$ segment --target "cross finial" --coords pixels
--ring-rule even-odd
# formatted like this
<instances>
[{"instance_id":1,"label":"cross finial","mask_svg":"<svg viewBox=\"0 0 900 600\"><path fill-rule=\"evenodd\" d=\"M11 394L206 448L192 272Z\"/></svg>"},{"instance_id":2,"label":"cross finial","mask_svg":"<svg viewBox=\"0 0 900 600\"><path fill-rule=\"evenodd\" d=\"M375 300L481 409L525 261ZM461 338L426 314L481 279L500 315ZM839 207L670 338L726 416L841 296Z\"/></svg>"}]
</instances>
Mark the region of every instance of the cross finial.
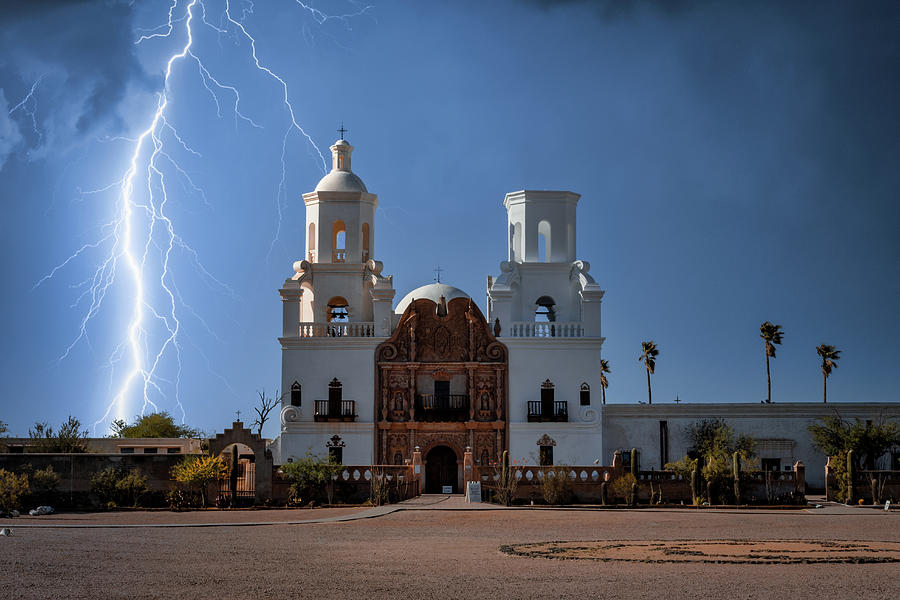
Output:
<instances>
[{"instance_id":1,"label":"cross finial","mask_svg":"<svg viewBox=\"0 0 900 600\"><path fill-rule=\"evenodd\" d=\"M676 395L676 399L673 401L677 404L678 403L680 403L680 399L678 395Z\"/></svg>"},{"instance_id":2,"label":"cross finial","mask_svg":"<svg viewBox=\"0 0 900 600\"><path fill-rule=\"evenodd\" d=\"M350 130L346 130L343 125L343 123L341 123L341 127L337 130L339 132L341 136L340 140L344 140L344 133L345 133Z\"/></svg>"},{"instance_id":3,"label":"cross finial","mask_svg":"<svg viewBox=\"0 0 900 600\"><path fill-rule=\"evenodd\" d=\"M444 270L438 265L434 270L434 271L436 275L435 279L437 283L441 283L441 274Z\"/></svg>"},{"instance_id":4,"label":"cross finial","mask_svg":"<svg viewBox=\"0 0 900 600\"><path fill-rule=\"evenodd\" d=\"M236 421L240 421L240 416L241 412L240 410L236 410Z\"/></svg>"}]
</instances>

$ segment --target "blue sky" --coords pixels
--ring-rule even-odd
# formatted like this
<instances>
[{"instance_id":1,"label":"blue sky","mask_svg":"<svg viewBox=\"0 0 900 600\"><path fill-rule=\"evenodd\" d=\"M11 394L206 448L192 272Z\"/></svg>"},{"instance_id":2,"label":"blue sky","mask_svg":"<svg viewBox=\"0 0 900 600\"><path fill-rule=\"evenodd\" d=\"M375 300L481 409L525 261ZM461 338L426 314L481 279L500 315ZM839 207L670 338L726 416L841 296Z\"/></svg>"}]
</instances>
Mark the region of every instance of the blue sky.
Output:
<instances>
[{"instance_id":1,"label":"blue sky","mask_svg":"<svg viewBox=\"0 0 900 600\"><path fill-rule=\"evenodd\" d=\"M256 40L257 57L286 82L297 120L324 155L342 121L355 148L353 167L381 201L375 227L375 255L394 278L398 299L444 268L443 280L466 290L483 306L486 275L496 274L506 252L504 193L519 189L569 189L580 193L578 251L604 289L604 355L611 363L609 402L636 402L646 398L645 374L637 361L641 340L654 339L661 348L653 381L654 402L758 402L766 396L765 365L758 325L767 319L783 325L786 336L773 365L773 401L821 402L822 385L815 346L834 343L844 355L829 383L830 401L896 401L894 345L899 338L900 232L900 7L894 2L839 3L549 2L545 1L314 3L278 0L230 2L231 13ZM89 425L101 419L127 371L127 354L115 355L127 329L135 295L125 270L120 271L82 337L62 360L90 307L90 278L111 250L108 227L119 199L116 183L126 171L135 138L151 124L167 59L185 45L185 0L178 2L172 36L134 42L167 21L168 1L38 1L8 9L0 29L0 186L3 205L0 307L7 316L0 368L5 385L0 418L23 436L35 420L58 423L71 413ZM210 432L227 427L238 408L247 416L260 388L273 393L279 379L280 285L303 252L303 194L324 174L317 149L294 130L282 145L290 121L279 83L252 66L248 39L222 18L225 0L204 0L209 26L195 19L193 49L210 74L241 93L240 111L257 125L235 117L231 92L215 88L220 111L191 58L172 63L166 117L190 151L164 129L166 159L167 213L184 245L173 248L165 281L176 297L181 371L172 345L161 360L151 400L177 414L176 386L188 423ZM159 280L165 232L157 228L146 271L148 304L163 313L169 308ZM152 354L166 338L160 322L151 318L146 343ZM133 415L141 409L141 385L133 384L121 410ZM35 289L35 284L87 243L85 250ZM10 114L37 81L32 98Z\"/></svg>"}]
</instances>

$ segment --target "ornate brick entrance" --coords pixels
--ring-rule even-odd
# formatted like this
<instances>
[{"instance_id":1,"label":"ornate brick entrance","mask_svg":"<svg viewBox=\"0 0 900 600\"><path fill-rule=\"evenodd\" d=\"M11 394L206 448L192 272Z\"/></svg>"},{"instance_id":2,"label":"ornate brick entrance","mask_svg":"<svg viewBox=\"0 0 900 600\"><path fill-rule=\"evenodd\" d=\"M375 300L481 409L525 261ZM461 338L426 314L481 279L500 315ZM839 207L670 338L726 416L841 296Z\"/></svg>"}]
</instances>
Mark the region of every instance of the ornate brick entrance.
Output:
<instances>
[{"instance_id":1,"label":"ornate brick entrance","mask_svg":"<svg viewBox=\"0 0 900 600\"><path fill-rule=\"evenodd\" d=\"M420 446L425 457L437 446L446 446L455 453L459 464L466 447L471 447L476 461L494 462L508 445L507 395L508 349L494 337L478 307L468 298L455 298L448 302L442 299L439 303L426 299L414 300L404 313L393 336L376 349L376 460L382 464L401 464L412 457L414 446Z\"/></svg>"}]
</instances>

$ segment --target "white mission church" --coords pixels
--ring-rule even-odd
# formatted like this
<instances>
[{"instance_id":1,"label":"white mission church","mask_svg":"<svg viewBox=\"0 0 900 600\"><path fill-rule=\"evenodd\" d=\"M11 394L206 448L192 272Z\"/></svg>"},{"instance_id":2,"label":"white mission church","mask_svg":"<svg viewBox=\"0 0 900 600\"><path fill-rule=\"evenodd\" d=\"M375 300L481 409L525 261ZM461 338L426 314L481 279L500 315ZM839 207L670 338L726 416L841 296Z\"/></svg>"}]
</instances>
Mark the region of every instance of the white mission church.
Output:
<instances>
[{"instance_id":1,"label":"white mission church","mask_svg":"<svg viewBox=\"0 0 900 600\"><path fill-rule=\"evenodd\" d=\"M499 277L488 277L486 316L465 291L439 282L412 290L394 305L393 279L374 256L377 198L351 169L352 146L343 138L332 145L333 167L312 192L303 195L306 208L306 246L303 259L293 263L294 273L279 290L282 301L282 390L289 390L282 399L280 435L270 445L276 465L306 454L337 454L345 465L405 464L418 447L425 462L425 491L462 486L463 454L469 447L476 463L496 462L504 449L529 463L610 464L615 450L638 448L641 469L657 469L687 452L682 429L702 418L725 418L738 432L754 435L765 468L788 469L798 460L804 461L810 487L824 488L824 457L812 447L806 425L836 410L845 418L900 418L899 403L673 404L601 404L599 369L602 349L601 308L604 293L576 252L576 210L580 195L569 191L519 191L506 194L508 258L499 264Z\"/></svg>"}]
</instances>

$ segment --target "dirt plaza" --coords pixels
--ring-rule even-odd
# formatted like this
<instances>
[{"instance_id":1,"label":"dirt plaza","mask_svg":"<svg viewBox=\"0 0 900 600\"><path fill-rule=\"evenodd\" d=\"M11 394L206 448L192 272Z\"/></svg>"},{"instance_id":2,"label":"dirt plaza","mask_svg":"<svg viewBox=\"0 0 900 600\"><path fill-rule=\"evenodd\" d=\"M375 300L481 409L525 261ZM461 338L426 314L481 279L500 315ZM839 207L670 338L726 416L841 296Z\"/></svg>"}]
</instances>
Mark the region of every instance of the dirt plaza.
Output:
<instances>
[{"instance_id":1,"label":"dirt plaza","mask_svg":"<svg viewBox=\"0 0 900 600\"><path fill-rule=\"evenodd\" d=\"M1 521L0 526L12 528L12 536L0 537L1 598L399 598L849 598L896 598L900 592L900 555L876 554L900 547L900 513L866 508L852 508L836 505L800 510L700 510L678 509L604 510L579 509L501 509L485 505L468 508L459 497L424 496L408 504L372 509L353 508L170 513L165 511L68 514ZM675 541L695 555L709 545L694 542L708 540L765 550L794 552L791 562L669 561L628 550L628 561L586 560L512 554L502 548L558 542L583 547L591 546L640 548ZM822 549L853 548L848 560L828 563L802 562L804 547L821 557ZM886 561L870 562L853 559L867 548Z\"/></svg>"}]
</instances>

